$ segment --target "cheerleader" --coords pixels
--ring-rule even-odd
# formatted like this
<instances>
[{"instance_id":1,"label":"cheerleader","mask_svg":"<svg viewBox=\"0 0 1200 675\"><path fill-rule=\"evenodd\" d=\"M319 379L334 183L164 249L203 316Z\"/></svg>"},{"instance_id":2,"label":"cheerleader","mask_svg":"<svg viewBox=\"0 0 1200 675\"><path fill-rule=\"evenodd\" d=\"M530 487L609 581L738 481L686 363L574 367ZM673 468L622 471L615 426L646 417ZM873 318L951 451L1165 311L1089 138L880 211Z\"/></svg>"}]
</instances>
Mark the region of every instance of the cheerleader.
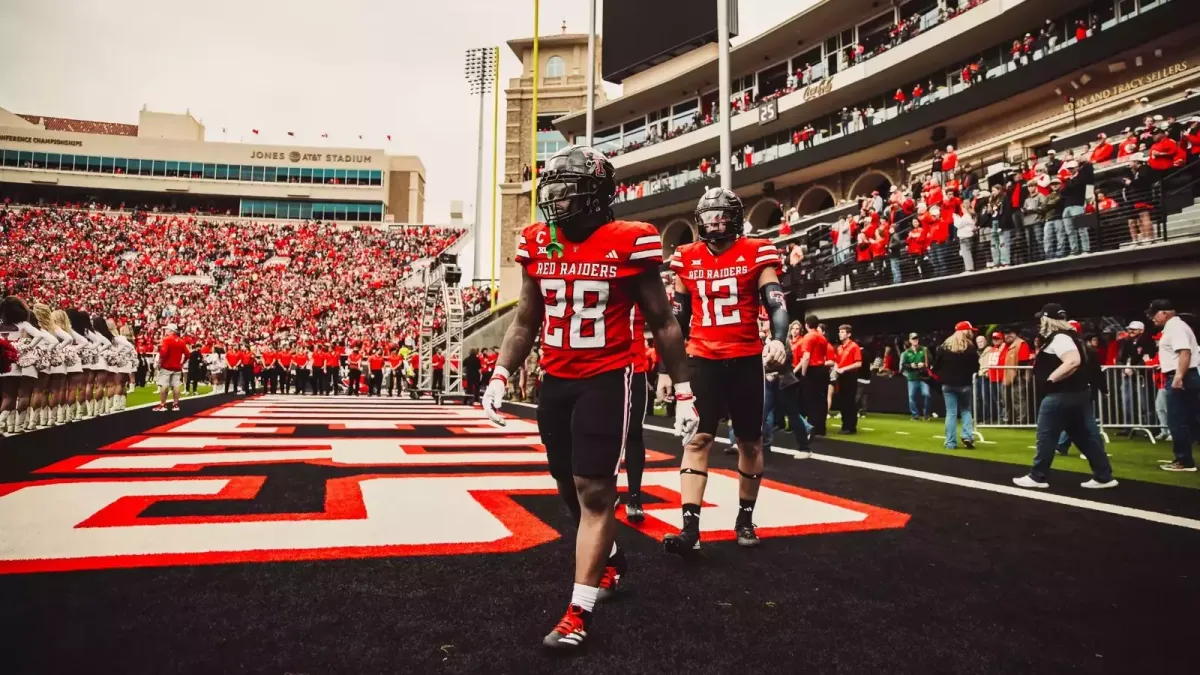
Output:
<instances>
[{"instance_id":1,"label":"cheerleader","mask_svg":"<svg viewBox=\"0 0 1200 675\"><path fill-rule=\"evenodd\" d=\"M7 437L23 431L28 422L31 394L37 381L36 356L36 347L43 340L41 331L29 324L30 312L24 302L18 298L10 296L0 301L0 334L8 340L18 353L18 361L10 366L8 372L0 373L0 428Z\"/></svg>"},{"instance_id":2,"label":"cheerleader","mask_svg":"<svg viewBox=\"0 0 1200 675\"><path fill-rule=\"evenodd\" d=\"M120 411L126 408L126 395L132 383L137 363L137 351L133 342L134 334L131 326L127 324L121 327L119 331L113 321L109 318L108 323L110 330L115 334L114 343L117 355L118 367L116 381L115 410Z\"/></svg>"},{"instance_id":3,"label":"cheerleader","mask_svg":"<svg viewBox=\"0 0 1200 675\"><path fill-rule=\"evenodd\" d=\"M66 311L56 309L51 315L54 336L59 337L63 355L64 374L58 396L58 407L56 413L57 424L77 421L78 417L78 400L84 377L79 352L81 345L87 341L72 334L70 321Z\"/></svg>"},{"instance_id":4,"label":"cheerleader","mask_svg":"<svg viewBox=\"0 0 1200 675\"><path fill-rule=\"evenodd\" d=\"M37 359L38 381L31 398L30 429L42 429L54 425L53 407L57 404L53 381L55 377L60 379L65 376L60 341L53 333L50 307L40 303L33 306L32 311L37 327L42 331L43 339L37 346Z\"/></svg>"},{"instance_id":5,"label":"cheerleader","mask_svg":"<svg viewBox=\"0 0 1200 675\"><path fill-rule=\"evenodd\" d=\"M102 415L110 414L115 406L116 388L116 382L118 374L118 367L116 363L118 356L113 343L114 336L108 326L107 320L102 315L92 315L92 333L88 336L98 344L100 352L97 361L97 373L93 393L97 408L97 414Z\"/></svg>"}]
</instances>

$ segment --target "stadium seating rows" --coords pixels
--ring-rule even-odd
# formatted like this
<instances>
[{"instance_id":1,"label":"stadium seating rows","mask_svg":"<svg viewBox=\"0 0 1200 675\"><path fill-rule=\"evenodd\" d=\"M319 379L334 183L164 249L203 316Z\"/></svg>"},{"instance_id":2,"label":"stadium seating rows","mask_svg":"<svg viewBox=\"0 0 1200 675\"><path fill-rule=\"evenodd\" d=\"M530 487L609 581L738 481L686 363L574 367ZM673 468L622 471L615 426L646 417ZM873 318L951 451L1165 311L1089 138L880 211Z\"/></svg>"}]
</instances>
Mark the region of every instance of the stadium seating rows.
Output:
<instances>
[{"instance_id":1,"label":"stadium seating rows","mask_svg":"<svg viewBox=\"0 0 1200 675\"><path fill-rule=\"evenodd\" d=\"M0 211L0 284L5 292L55 307L77 307L133 324L146 339L157 339L166 323L177 323L185 334L206 343L237 344L333 342L361 339L398 343L416 339L423 302L423 288L402 283L420 260L435 257L462 237L465 230L417 226L382 229L366 227L342 228L326 223L271 224L176 214L134 214L33 207ZM486 289L468 288L463 290L467 316L487 310L490 295ZM437 316L434 329L440 329L443 317Z\"/></svg>"}]
</instances>

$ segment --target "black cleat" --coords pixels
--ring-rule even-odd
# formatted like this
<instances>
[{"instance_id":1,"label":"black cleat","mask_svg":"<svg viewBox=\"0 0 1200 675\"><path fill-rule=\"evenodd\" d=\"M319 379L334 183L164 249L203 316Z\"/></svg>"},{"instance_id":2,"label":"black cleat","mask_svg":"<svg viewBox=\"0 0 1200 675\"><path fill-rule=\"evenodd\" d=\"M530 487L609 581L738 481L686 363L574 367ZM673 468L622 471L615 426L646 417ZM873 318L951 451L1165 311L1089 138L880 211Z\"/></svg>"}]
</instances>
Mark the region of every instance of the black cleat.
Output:
<instances>
[{"instance_id":1,"label":"black cleat","mask_svg":"<svg viewBox=\"0 0 1200 675\"><path fill-rule=\"evenodd\" d=\"M629 493L625 500L625 509L627 520L633 523L640 523L644 521L644 510L641 501L640 493Z\"/></svg>"},{"instance_id":2,"label":"black cleat","mask_svg":"<svg viewBox=\"0 0 1200 675\"><path fill-rule=\"evenodd\" d=\"M577 651L582 649L587 635L586 624L590 617L590 612L585 611L579 605L571 604L561 620L556 626L543 640L543 645L551 649L565 651Z\"/></svg>"},{"instance_id":3,"label":"black cleat","mask_svg":"<svg viewBox=\"0 0 1200 675\"><path fill-rule=\"evenodd\" d=\"M598 587L597 602L603 602L611 600L620 592L622 582L627 571L627 562L623 550L618 548L616 554L609 557L606 563L603 574Z\"/></svg>"},{"instance_id":4,"label":"black cleat","mask_svg":"<svg viewBox=\"0 0 1200 675\"><path fill-rule=\"evenodd\" d=\"M757 535L755 527L752 523L736 524L735 529L737 537L737 545L744 547L756 547L762 544L762 540Z\"/></svg>"},{"instance_id":5,"label":"black cleat","mask_svg":"<svg viewBox=\"0 0 1200 675\"><path fill-rule=\"evenodd\" d=\"M971 449L971 450L975 449L975 443L972 439L966 438L962 438L962 443L966 449Z\"/></svg>"},{"instance_id":6,"label":"black cleat","mask_svg":"<svg viewBox=\"0 0 1200 675\"><path fill-rule=\"evenodd\" d=\"M663 544L665 552L685 557L690 557L696 554L700 548L700 537L698 529L693 529L685 528L677 534L667 534L663 539Z\"/></svg>"}]
</instances>

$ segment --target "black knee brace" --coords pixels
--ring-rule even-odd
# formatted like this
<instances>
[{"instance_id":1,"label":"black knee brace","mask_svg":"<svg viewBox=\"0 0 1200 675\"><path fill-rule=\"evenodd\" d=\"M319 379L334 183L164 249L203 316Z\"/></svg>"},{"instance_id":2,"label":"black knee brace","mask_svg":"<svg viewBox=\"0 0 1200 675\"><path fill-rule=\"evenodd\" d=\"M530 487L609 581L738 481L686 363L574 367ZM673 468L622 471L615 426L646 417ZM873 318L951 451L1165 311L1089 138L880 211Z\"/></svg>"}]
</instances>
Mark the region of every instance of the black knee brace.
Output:
<instances>
[{"instance_id":1,"label":"black knee brace","mask_svg":"<svg viewBox=\"0 0 1200 675\"><path fill-rule=\"evenodd\" d=\"M680 468L680 474L693 474L707 477L707 473L708 472L689 468Z\"/></svg>"},{"instance_id":2,"label":"black knee brace","mask_svg":"<svg viewBox=\"0 0 1200 675\"><path fill-rule=\"evenodd\" d=\"M763 473L753 474L747 473L738 468L738 472L741 476L751 480L759 480L763 477Z\"/></svg>"}]
</instances>

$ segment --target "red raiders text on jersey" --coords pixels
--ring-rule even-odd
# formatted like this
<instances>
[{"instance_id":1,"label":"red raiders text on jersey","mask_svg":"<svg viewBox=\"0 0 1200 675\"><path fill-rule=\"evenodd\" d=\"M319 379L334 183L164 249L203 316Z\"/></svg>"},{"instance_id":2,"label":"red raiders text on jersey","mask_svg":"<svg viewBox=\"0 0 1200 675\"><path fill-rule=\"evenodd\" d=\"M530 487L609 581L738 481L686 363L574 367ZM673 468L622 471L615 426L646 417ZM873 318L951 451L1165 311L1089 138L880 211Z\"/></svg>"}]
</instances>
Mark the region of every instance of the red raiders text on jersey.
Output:
<instances>
[{"instance_id":1,"label":"red raiders text on jersey","mask_svg":"<svg viewBox=\"0 0 1200 675\"><path fill-rule=\"evenodd\" d=\"M647 269L656 269L662 263L661 238L653 225L639 222L613 221L601 227L582 242L561 241L564 255L552 259L546 249L550 241L548 225L536 223L525 228L519 237L515 260L540 285L545 305L542 339L542 367L546 373L561 378L582 379L630 365L634 359L631 313L635 303L627 288L629 282Z\"/></svg>"},{"instance_id":2,"label":"red raiders text on jersey","mask_svg":"<svg viewBox=\"0 0 1200 675\"><path fill-rule=\"evenodd\" d=\"M758 281L763 269L770 268L780 271L781 260L775 247L767 240L743 237L736 240L730 249L715 257L703 241L677 247L669 265L692 296L692 318L687 351L689 355L710 359L724 359L758 355L762 351L757 322L759 307Z\"/></svg>"}]
</instances>

